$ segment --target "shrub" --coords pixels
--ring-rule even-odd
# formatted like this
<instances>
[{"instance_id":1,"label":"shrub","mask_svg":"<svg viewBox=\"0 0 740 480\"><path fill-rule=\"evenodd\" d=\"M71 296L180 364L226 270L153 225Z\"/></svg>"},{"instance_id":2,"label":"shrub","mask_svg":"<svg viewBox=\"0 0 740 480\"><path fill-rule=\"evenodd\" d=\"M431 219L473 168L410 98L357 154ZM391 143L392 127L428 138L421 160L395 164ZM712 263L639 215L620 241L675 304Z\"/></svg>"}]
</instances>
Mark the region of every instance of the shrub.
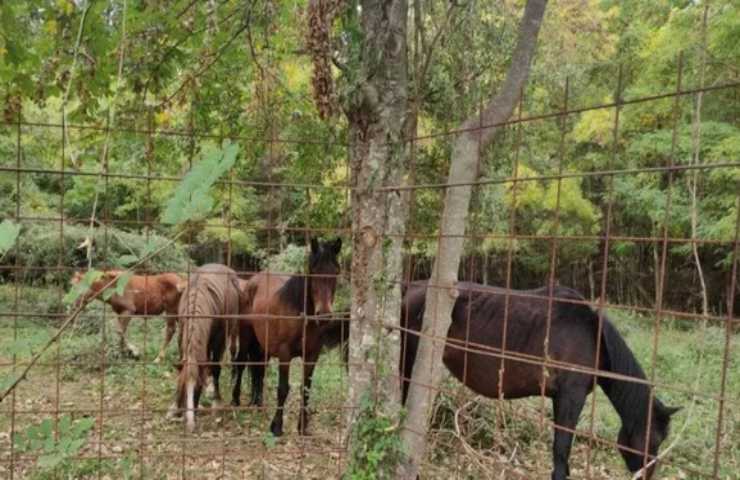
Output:
<instances>
[{"instance_id":1,"label":"shrub","mask_svg":"<svg viewBox=\"0 0 740 480\"><path fill-rule=\"evenodd\" d=\"M58 283L66 283L72 275L68 268L57 269L56 266L79 268L87 267L86 250L78 248L90 234L89 228L75 225L64 225L63 229L53 224L33 225L25 224L22 229L18 242L18 248L10 250L3 262L7 266L15 265L16 261L24 268L16 275L18 280L29 282ZM93 233L92 266L99 269L119 268L129 265L141 257L164 246L169 240L165 237L153 233L148 236L112 228L94 228ZM172 247L165 248L136 270L142 271L185 271L189 259L184 247L175 243Z\"/></svg>"}]
</instances>

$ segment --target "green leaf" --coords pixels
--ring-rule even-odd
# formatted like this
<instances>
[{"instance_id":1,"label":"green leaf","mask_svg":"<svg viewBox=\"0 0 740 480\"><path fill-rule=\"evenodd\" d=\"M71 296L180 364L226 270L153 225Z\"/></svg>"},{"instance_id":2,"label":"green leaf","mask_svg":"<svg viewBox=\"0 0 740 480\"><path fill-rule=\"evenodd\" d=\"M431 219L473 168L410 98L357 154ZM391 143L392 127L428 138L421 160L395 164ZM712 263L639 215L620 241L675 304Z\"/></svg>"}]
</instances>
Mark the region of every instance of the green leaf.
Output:
<instances>
[{"instance_id":1,"label":"green leaf","mask_svg":"<svg viewBox=\"0 0 740 480\"><path fill-rule=\"evenodd\" d=\"M117 262L120 266L125 267L126 267L138 261L139 259L140 258L134 255L123 255L118 258Z\"/></svg>"},{"instance_id":2,"label":"green leaf","mask_svg":"<svg viewBox=\"0 0 740 480\"><path fill-rule=\"evenodd\" d=\"M96 270L88 270L82 280L71 288L63 298L63 302L66 304L73 304L81 296L89 290L94 282L100 278L104 274L100 271Z\"/></svg>"},{"instance_id":3,"label":"green leaf","mask_svg":"<svg viewBox=\"0 0 740 480\"><path fill-rule=\"evenodd\" d=\"M38 458L38 467L45 469L52 469L59 465L64 459L63 455L59 453L49 454L43 455Z\"/></svg>"},{"instance_id":4,"label":"green leaf","mask_svg":"<svg viewBox=\"0 0 740 480\"><path fill-rule=\"evenodd\" d=\"M263 437L263 443L266 447L271 449L275 447L277 443L277 438L270 432Z\"/></svg>"},{"instance_id":5,"label":"green leaf","mask_svg":"<svg viewBox=\"0 0 740 480\"><path fill-rule=\"evenodd\" d=\"M213 146L207 146L202 153L201 159L183 179L172 197L167 203L165 210L162 216L162 222L168 224L181 224L188 221L204 219L208 215L214 204L214 200L210 193L211 186L226 172L233 166L238 152L238 146L225 141L224 147L220 149Z\"/></svg>"},{"instance_id":6,"label":"green leaf","mask_svg":"<svg viewBox=\"0 0 740 480\"><path fill-rule=\"evenodd\" d=\"M5 254L9 249L13 247L21 229L20 225L6 219L0 225L0 255Z\"/></svg>"},{"instance_id":7,"label":"green leaf","mask_svg":"<svg viewBox=\"0 0 740 480\"><path fill-rule=\"evenodd\" d=\"M125 288L130 280L132 273L130 272L125 272L118 276L115 286L115 293L120 296L124 294Z\"/></svg>"}]
</instances>

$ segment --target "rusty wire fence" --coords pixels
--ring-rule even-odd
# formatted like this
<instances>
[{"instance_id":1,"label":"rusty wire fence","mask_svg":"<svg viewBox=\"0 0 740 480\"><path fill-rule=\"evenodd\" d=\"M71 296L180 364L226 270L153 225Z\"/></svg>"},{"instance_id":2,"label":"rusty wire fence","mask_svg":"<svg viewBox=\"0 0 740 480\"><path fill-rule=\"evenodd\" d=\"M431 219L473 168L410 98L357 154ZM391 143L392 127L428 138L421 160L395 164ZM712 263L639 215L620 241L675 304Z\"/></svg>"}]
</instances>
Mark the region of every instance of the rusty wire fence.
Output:
<instances>
[{"instance_id":1,"label":"rusty wire fence","mask_svg":"<svg viewBox=\"0 0 740 480\"><path fill-rule=\"evenodd\" d=\"M177 358L172 345L165 362L155 363L162 321L154 317L134 318L129 328L130 340L141 348L139 359L118 354L113 311L91 303L54 342L49 342L70 313L62 301L73 272L86 269L87 257L71 266L64 255L69 248L65 228L94 225L98 258L104 262L113 227L139 232L144 238L166 230L148 206L161 202L159 186L179 183L186 172L175 175L156 158L157 144L178 146L192 163L203 140L231 140L247 150L263 146L269 165L276 149L294 153L301 144L346 151L347 145L334 140L281 138L261 131L252 138L201 128L193 117L186 129L156 128L150 112L124 112L115 126L68 124L60 118L36 118L21 109L15 119L1 124L4 137L14 139L15 157L2 159L0 174L15 182L15 223L57 227L59 256L54 263L25 265L19 255L9 255L1 264L3 285L11 287L0 306L5 349L0 354L4 382L25 371L40 346L51 344L2 404L0 474L4 478L31 478L41 472L60 478L339 478L348 458L342 438L347 378L339 349L324 353L318 361L311 394L312 436L298 436L296 429L302 385L299 367L293 369L284 436L277 440L266 433L275 405L275 367L266 378L263 407L244 406L213 408L204 397L196 434L187 434L182 421L165 419L174 391ZM539 113L528 110L526 94L514 118L500 126L504 131L490 154L481 155L482 165L506 151L511 174L500 177L482 176L475 184L471 220L486 213L487 194L508 194L505 230L494 230L471 221L465 239L468 245L459 279L502 287L500 295L546 301L548 327L552 311L554 286L579 283L586 299L571 302L610 312L619 331L627 332L627 345L645 347L635 353L646 372L650 395L684 407L663 447L676 443L660 464L678 478L733 478L738 468L740 385L737 354L738 227L731 240L675 237L669 229L673 191L685 188L687 176L740 170L737 157L717 162L688 163L674 155L652 166L624 167L620 117L636 105L672 102L674 148L679 116L699 93L737 99L738 83L700 87L683 85L680 61L674 89L639 98L623 98L621 69L615 70L615 102L598 105L580 105L565 81L561 108ZM348 318L349 230L351 176L347 162L343 180L326 185L283 178L268 168L268 181L254 182L239 174L246 166L238 163L215 187L226 193L221 223L199 226L223 231L223 249L199 254L197 228L179 231L176 243L201 259L176 272L186 279L206 260L229 265L245 280L270 264L241 253L231 240L242 232L256 232L262 249L275 255L286 248L286 238L307 250L311 237L344 238L338 291L344 290L345 302L334 310L337 317ZM429 477L477 478L495 474L505 478L543 478L549 474L553 422L545 395L510 403L473 395L454 380L445 380L433 420L432 449L424 467ZM626 476L615 442L619 424L605 396L592 394L577 427L571 463L573 478L612 478ZM677 246L714 246L732 256L721 283L722 292L706 314L664 300L674 288L667 264ZM613 222L615 178L660 176L667 192L658 234L637 233ZM627 243L652 247L658 253L654 271L654 298L632 303L612 300L610 285L614 249ZM607 112L613 123L609 164L583 172L571 168L574 152L567 133L577 115L595 111ZM134 171L114 171L103 153L100 170L87 171L73 164L68 151L72 144L95 137L103 145L107 136L125 136L141 144L144 153ZM599 234L565 235L558 228L568 218L560 199L563 183L577 181L606 197ZM422 201L440 201L445 190L461 186L447 184L443 173L425 176L417 164L412 166L411 202L406 244L437 241L433 228L418 228L414 217ZM528 232L521 223L518 197L531 184L555 186L548 232ZM528 362L548 371L567 370L605 376L598 363L590 367L553 361L546 345L542 356L528 359L503 345L493 348L466 338L463 348L478 355L504 359L502 375L508 362ZM335 191L341 211L335 226L312 226L308 211L294 213L292 224L278 206L285 196L301 197L309 206L315 195ZM83 177L98 179L98 204L94 220L68 214L65 192L70 181ZM23 208L24 176L58 184L60 200L56 214L37 215ZM546 295L516 290L537 285L516 275L522 243L539 244L548 252L546 274L536 280L547 289ZM522 165L531 162L527 135L549 123L560 133L550 153L551 165L540 176L524 172ZM109 192L124 184L140 193L143 208L137 221L115 220ZM250 189L268 205L260 221L245 221L229 207L235 189ZM562 248L581 244L592 245L590 270L571 270L559 260ZM26 154L27 140L37 138L59 153L57 168L35 166ZM428 278L430 259L407 248L404 254L404 283ZM411 158L430 145L447 142L460 132L450 131L407 139ZM45 287L54 299L39 301L38 290L46 274L56 278ZM21 251L40 239L21 235L13 249ZM478 247L490 241L497 246L493 255L478 255ZM220 388L227 404L230 398L227 370ZM686 356L691 369L674 372L674 364ZM684 269L695 268L687 254ZM681 291L698 289L696 282Z\"/></svg>"}]
</instances>

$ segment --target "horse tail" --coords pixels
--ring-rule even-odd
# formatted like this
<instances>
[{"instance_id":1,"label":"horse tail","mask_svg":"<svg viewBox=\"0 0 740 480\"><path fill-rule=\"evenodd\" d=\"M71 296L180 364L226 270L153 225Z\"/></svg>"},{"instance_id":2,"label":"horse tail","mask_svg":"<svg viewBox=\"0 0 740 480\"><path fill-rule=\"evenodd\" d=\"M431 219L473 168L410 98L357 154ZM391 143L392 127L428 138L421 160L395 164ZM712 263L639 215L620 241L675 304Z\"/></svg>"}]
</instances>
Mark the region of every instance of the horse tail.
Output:
<instances>
[{"instance_id":1,"label":"horse tail","mask_svg":"<svg viewBox=\"0 0 740 480\"><path fill-rule=\"evenodd\" d=\"M197 400L206 380L207 369L205 363L209 361L208 352L208 344L211 324L205 295L200 290L197 276L184 293L180 301L178 312L181 325L181 369L177 380L176 399L178 408L185 411L186 426L188 431L192 432L195 427L195 411Z\"/></svg>"},{"instance_id":2,"label":"horse tail","mask_svg":"<svg viewBox=\"0 0 740 480\"><path fill-rule=\"evenodd\" d=\"M647 416L650 394L649 386L644 382L603 377L598 377L598 383L607 396L622 420L623 428L633 432L635 428L644 428ZM646 379L645 373L631 350L616 328L604 314L601 334L602 346L602 369L627 377L642 380Z\"/></svg>"},{"instance_id":3,"label":"horse tail","mask_svg":"<svg viewBox=\"0 0 740 480\"><path fill-rule=\"evenodd\" d=\"M183 359L183 363L178 377L176 395L176 400L178 408L185 411L186 426L188 431L191 432L195 429L195 396L202 386L198 380L199 375L197 363L187 356Z\"/></svg>"}]
</instances>

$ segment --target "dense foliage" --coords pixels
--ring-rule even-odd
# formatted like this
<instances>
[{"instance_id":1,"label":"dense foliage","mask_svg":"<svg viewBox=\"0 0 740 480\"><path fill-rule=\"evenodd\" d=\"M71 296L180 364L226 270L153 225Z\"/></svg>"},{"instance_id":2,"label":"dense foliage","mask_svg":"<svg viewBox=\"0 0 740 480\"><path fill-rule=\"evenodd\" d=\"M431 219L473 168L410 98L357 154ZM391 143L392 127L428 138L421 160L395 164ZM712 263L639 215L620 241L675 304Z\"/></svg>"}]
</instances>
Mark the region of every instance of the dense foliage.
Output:
<instances>
[{"instance_id":1,"label":"dense foliage","mask_svg":"<svg viewBox=\"0 0 740 480\"><path fill-rule=\"evenodd\" d=\"M178 182L209 145L228 136L240 150L233 167L215 189L207 217L191 224L181 242L200 245L195 260L216 256L264 258L292 242L303 242L306 228L347 229L348 173L343 118L320 119L312 90L312 60L306 48L306 2L190 2L32 0L0 4L0 96L3 102L0 155L0 218L19 218L29 238L49 238L20 252L22 266L56 265L59 248L73 249L79 237L58 245L50 218L65 216L65 236L88 224L91 216L118 229L107 255L99 249L94 263L116 264L121 255L139 253L145 242L125 234L173 236L182 226L169 226L160 220ZM561 281L598 295L607 217L610 234L629 238L610 242L609 292L617 301L652 304L663 243L638 240L643 237L691 238L691 171L638 173L606 177L597 172L677 165L736 162L740 151L736 86L703 94L699 135L694 128L697 95L624 105L615 131L615 108L589 109L560 119L551 117L508 129L487 153L480 175L493 182L477 189L470 232L483 237L469 243L468 254L485 259L465 275L501 283L504 279L506 251L514 248L515 282L519 287L542 283L550 269L551 241L536 238L555 234L578 238L557 243L557 267ZM720 0L710 3L705 41L702 36L703 2L583 0L554 3L548 11L531 79L520 114L522 118L676 91L680 56L683 90L738 82L740 11L736 1ZM410 58L413 102L418 116L413 172L415 183L440 183L447 170L451 137L445 133L471 114L500 83L510 57L522 1L422 2L414 12ZM735 236L740 168L701 170L697 176L698 239L714 241L699 247L715 310L724 310L732 240ZM356 79L352 70L357 31L354 2L346 2L333 25L337 66L334 71L340 107ZM433 255L441 198L440 189L415 190L409 251L419 259ZM669 243L667 278L680 288L665 300L677 308L698 308L697 280L688 243ZM586 173L560 182L546 178L559 172ZM185 261L179 252L157 267ZM529 237L511 242L504 237L512 232ZM497 181L511 178L540 178L516 183ZM16 256L7 255L2 263L13 264ZM700 61L706 44L706 67Z\"/></svg>"}]
</instances>

